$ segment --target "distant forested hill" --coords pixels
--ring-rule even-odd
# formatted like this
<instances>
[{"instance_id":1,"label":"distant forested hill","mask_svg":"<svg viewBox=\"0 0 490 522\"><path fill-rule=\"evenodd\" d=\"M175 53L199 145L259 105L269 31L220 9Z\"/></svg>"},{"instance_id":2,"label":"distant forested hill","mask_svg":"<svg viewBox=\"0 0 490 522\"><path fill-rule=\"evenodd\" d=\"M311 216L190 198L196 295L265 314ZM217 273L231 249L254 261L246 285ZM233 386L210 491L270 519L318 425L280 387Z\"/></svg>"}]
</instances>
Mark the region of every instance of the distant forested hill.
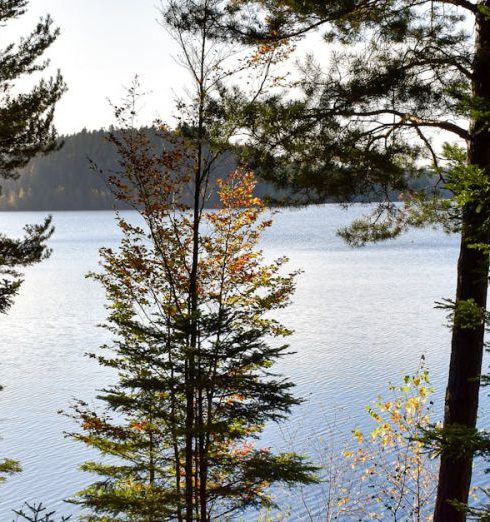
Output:
<instances>
[{"instance_id":1,"label":"distant forested hill","mask_svg":"<svg viewBox=\"0 0 490 522\"><path fill-rule=\"evenodd\" d=\"M117 154L113 145L104 140L108 131L89 131L83 130L79 133L64 137L64 144L61 149L47 156L41 156L32 160L27 167L21 170L19 179L3 183L0 198L0 211L11 210L100 210L113 209L115 205L114 199L106 186L102 177L90 169L89 158L96 162L101 169L108 171L115 169L117 164ZM279 192L266 182L260 182L257 186L256 192L259 197L269 195L279 198L285 195L284 191ZM222 159L216 169L216 176L225 176L234 166L232 154ZM430 181L426 176L412 184L417 185L430 185ZM209 206L213 207L218 202L214 191L209 201ZM392 194L393 200L397 199L397 194Z\"/></svg>"},{"instance_id":2,"label":"distant forested hill","mask_svg":"<svg viewBox=\"0 0 490 522\"><path fill-rule=\"evenodd\" d=\"M117 154L113 145L105 141L106 131L84 131L63 138L64 144L61 149L47 156L40 156L31 161L27 167L21 170L19 179L3 183L0 198L0 210L101 210L114 208L115 202L102 177L90 169L89 158L105 171L113 170L117 163ZM216 172L216 176L225 175L234 167L233 157L229 156L221 159ZM261 182L256 189L259 196L272 191L270 185ZM216 202L216 193L210 197L209 206L214 206Z\"/></svg>"},{"instance_id":3,"label":"distant forested hill","mask_svg":"<svg viewBox=\"0 0 490 522\"><path fill-rule=\"evenodd\" d=\"M19 180L3 183L0 199L0 210L95 210L113 208L114 201L103 180L99 175L90 170L88 157L95 160L104 168L114 166L116 161L116 154L113 146L104 140L105 131L84 131L63 138L64 144L61 149L47 156L40 156L31 161L27 167L21 170Z\"/></svg>"}]
</instances>

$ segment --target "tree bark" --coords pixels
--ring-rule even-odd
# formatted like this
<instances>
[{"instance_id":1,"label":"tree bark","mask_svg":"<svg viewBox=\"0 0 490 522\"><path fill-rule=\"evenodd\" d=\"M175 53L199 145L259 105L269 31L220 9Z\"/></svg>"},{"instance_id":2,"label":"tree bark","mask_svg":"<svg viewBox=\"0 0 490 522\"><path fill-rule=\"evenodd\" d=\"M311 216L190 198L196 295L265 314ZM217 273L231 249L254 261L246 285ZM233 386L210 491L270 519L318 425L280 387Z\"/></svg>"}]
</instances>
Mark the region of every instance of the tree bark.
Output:
<instances>
[{"instance_id":1,"label":"tree bark","mask_svg":"<svg viewBox=\"0 0 490 522\"><path fill-rule=\"evenodd\" d=\"M460 426L471 429L476 427L477 420L480 380L484 347L484 323L472 329L462 327L456 322L453 327L451 357L445 405L444 427ZM472 299L481 309L486 309L488 284L488 254L480 249L470 248L473 243L489 244L489 237L487 223L489 201L475 201L465 206L463 216L460 254L458 264L458 273L456 302ZM467 518L465 512L455 507L452 502L467 504L471 482L473 457L471 452L454 455L442 449L434 522L464 522ZM476 32L473 87L473 96L490 102L490 20L480 13L476 17ZM490 176L490 134L487 124L477 117L471 124L468 160L470 164L477 165ZM481 4L490 9L490 0L484 0ZM477 208L480 203L484 206L483 212Z\"/></svg>"}]
</instances>

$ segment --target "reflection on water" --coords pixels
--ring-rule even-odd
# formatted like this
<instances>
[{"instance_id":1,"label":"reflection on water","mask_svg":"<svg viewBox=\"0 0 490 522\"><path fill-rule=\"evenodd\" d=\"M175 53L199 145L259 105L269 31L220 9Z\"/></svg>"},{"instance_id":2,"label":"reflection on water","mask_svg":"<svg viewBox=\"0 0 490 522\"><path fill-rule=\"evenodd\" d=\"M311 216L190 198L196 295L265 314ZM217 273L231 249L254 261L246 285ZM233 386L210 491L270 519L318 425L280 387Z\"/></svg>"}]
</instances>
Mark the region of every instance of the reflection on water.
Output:
<instances>
[{"instance_id":1,"label":"reflection on water","mask_svg":"<svg viewBox=\"0 0 490 522\"><path fill-rule=\"evenodd\" d=\"M385 390L388 381L398 382L401 375L416 368L421 354L425 354L436 390L436 409L441 412L449 349L449 331L443 327L444 315L433 307L434 301L454 294L458 238L434 230L414 231L397 240L357 250L348 247L334 234L337 228L347 223L362 210L359 205L345 212L334 204L280 213L262 242L267 258L288 254L292 268L303 268L292 307L281 312L281 320L297 331L290 342L294 353L280 363L280 369L297 383L297 392L306 402L295 410L287 426L269 426L264 437L264 444L283 448L292 439L296 448L312 448L312 441L328 437L332 423L339 438L347 437L354 426L363 426L366 420L364 406ZM54 214L56 233L51 242L54 253L48 261L29 270L22 291L9 315L0 318L2 351L0 381L7 388L0 395L0 455L21 459L25 472L0 487L0 521L12 521L10 509L19 507L26 500L39 500L66 513L75 509L61 502L92 479L77 470L78 464L92 456L86 448L63 438L63 432L74 428L69 420L58 414L74 397L93 401L97 390L114 377L83 354L105 341L107 333L96 327L105 317L103 292L95 282L85 279L84 273L97 267L97 249L102 246L116 247L119 237L111 212L62 212ZM0 232L17 233L23 223L41 221L42 213L1 213ZM290 519L301 520L301 507L293 497L284 500L294 505ZM482 412L489 402L484 394Z\"/></svg>"}]
</instances>

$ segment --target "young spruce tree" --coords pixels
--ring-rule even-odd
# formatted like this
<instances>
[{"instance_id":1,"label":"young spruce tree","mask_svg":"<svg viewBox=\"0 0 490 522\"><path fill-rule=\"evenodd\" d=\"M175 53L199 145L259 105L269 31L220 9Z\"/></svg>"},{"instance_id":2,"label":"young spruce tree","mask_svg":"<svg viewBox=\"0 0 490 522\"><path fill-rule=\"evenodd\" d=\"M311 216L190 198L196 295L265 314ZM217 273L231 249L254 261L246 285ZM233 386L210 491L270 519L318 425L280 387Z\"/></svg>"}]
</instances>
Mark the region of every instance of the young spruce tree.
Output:
<instances>
[{"instance_id":1,"label":"young spruce tree","mask_svg":"<svg viewBox=\"0 0 490 522\"><path fill-rule=\"evenodd\" d=\"M312 483L314 468L294 453L275 454L268 448L257 448L254 441L268 421L281 421L298 401L291 393L292 383L271 371L274 362L287 353L287 345L269 341L291 333L271 317L271 312L287 305L294 288L294 275L282 273L285 258L266 264L257 245L262 231L271 223L263 218L264 206L253 194L255 182L252 173L230 167L225 147L236 126L220 124L220 114L213 111L222 80L230 75L224 64L226 54L212 36L225 15L218 0L202 0L171 3L162 16L183 49L183 58L194 79L194 97L178 105L182 119L179 128L171 131L161 124L151 129L135 129L134 118L138 96L136 84L130 91L126 104L116 109L121 128L110 136L120 155L120 169L107 180L117 199L135 209L141 219L137 222L120 214L117 219L123 238L118 250L101 249L103 272L93 275L105 288L109 302L107 326L115 341L96 357L100 364L117 369L118 383L103 390L99 398L106 404L101 413L82 402L75 405L74 415L82 430L72 436L115 460L88 462L82 468L101 477L74 499L90 510L88 521L204 521L223 519L241 510L271 505L270 483ZM218 187L220 206L215 212L205 209L207 198ZM228 174L216 180L219 165ZM252 59L252 68L261 60Z\"/></svg>"}]
</instances>

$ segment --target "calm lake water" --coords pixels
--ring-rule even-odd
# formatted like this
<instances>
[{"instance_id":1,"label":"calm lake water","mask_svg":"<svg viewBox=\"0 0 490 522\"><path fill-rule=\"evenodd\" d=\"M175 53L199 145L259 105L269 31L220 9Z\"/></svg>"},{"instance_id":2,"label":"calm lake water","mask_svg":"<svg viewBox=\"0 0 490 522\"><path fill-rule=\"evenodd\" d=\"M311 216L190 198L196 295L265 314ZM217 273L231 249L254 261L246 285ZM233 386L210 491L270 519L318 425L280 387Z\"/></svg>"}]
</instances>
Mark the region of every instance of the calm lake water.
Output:
<instances>
[{"instance_id":1,"label":"calm lake water","mask_svg":"<svg viewBox=\"0 0 490 522\"><path fill-rule=\"evenodd\" d=\"M294 410L289 422L281 427L270 425L264 436L264 444L282 448L292 445L305 451L328 443L332 426L338 439L348 438L353 427L370 425L364 407L385 390L389 381L399 382L403 374L414 371L424 353L436 391L436 412L441 414L449 351L449 332L444 326L444 313L434 308L434 301L454 295L458 239L433 230L413 231L396 240L355 250L345 245L336 235L336 230L364 211L360 204L345 211L334 204L279 213L263 241L263 248L268 258L289 255L291 267L303 269L292 306L281 312L280 319L296 331L290 342L295 353L281 362L279 369L297 384L297 394L305 399L304 404ZM62 501L91 481L91 477L76 470L81 463L94 455L83 446L65 439L62 433L75 428L70 420L58 414L74 397L93 402L97 390L114 377L83 355L107 340L105 332L95 326L105 318L103 290L94 282L84 278L86 272L97 268L98 250L101 246L117 247L119 236L111 212L58 212L53 214L57 230L51 242L53 254L49 260L27 271L25 283L12 311L0 319L1 329L0 381L6 388L0 395L0 455L20 459L25 471L0 487L0 522L9 522L14 519L10 509L20 507L24 501L41 501L65 514L75 509ZM41 221L44 213L0 213L0 231L9 234L19 233L22 224ZM301 504L293 493L283 500L293 507L289 520L305 520ZM488 411L487 390L482 397L481 411ZM481 424L488 426L488 416L482 415Z\"/></svg>"}]
</instances>

